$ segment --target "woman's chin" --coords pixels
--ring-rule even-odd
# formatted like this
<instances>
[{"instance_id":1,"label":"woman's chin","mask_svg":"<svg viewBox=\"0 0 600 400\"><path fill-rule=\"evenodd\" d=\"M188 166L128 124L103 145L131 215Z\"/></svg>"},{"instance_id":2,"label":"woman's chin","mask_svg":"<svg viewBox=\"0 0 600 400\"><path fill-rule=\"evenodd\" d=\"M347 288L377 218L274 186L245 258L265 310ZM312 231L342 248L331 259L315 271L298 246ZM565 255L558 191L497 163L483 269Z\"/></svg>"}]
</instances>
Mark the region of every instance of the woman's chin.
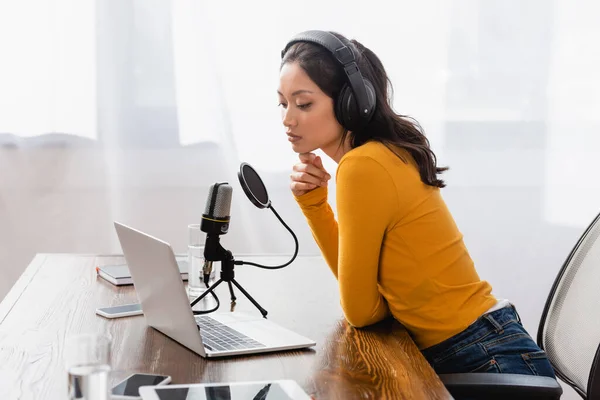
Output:
<instances>
[{"instance_id":1,"label":"woman's chin","mask_svg":"<svg viewBox=\"0 0 600 400\"><path fill-rule=\"evenodd\" d=\"M316 148L309 146L308 146L305 144L296 143L292 143L291 145L294 152L299 154L312 152L312 151L316 150Z\"/></svg>"}]
</instances>

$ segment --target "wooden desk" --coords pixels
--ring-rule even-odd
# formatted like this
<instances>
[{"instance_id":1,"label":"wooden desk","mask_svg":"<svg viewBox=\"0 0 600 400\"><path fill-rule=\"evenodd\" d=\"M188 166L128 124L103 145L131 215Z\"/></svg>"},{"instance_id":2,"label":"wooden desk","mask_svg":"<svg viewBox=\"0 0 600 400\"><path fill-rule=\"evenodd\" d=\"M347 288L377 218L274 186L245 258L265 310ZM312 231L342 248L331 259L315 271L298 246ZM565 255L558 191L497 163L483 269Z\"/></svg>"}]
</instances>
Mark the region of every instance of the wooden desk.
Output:
<instances>
[{"instance_id":1,"label":"wooden desk","mask_svg":"<svg viewBox=\"0 0 600 400\"><path fill-rule=\"evenodd\" d=\"M269 312L268 317L279 324L311 338L318 343L313 349L211 360L206 360L146 325L143 316L108 320L94 314L97 307L138 302L133 286L116 287L96 276L95 266L124 262L121 256L104 256L57 254L38 254L0 305L0 399L66 399L66 373L63 366L64 338L76 333L101 332L112 335L112 365L115 372L110 375L113 383L134 371L172 375L174 383L214 382L279 379L294 379L310 394L319 399L443 399L451 397L401 325L393 321L385 321L373 327L357 330L346 324L340 308L336 281L321 257L300 257L290 266L281 270L271 271L245 266L236 266L236 280ZM286 258L271 256L237 258L272 265L284 262ZM254 306L238 291L237 310L259 313ZM222 284L217 291L221 300L221 312L230 309L227 286Z\"/></svg>"}]
</instances>

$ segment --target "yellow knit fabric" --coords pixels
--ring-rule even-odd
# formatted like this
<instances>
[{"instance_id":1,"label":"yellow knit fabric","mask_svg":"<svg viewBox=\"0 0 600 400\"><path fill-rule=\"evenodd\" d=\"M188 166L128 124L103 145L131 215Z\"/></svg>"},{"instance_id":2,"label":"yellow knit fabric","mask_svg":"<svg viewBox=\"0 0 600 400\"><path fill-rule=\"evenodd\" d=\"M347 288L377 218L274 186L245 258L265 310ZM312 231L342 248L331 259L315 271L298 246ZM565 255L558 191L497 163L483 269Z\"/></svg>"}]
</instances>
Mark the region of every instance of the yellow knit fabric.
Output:
<instances>
[{"instance_id":1,"label":"yellow knit fabric","mask_svg":"<svg viewBox=\"0 0 600 400\"><path fill-rule=\"evenodd\" d=\"M489 283L480 279L464 243L463 238L438 189L422 183L416 164L408 152L400 149L393 150L405 158L405 163L386 146L377 142L369 142L346 153L339 163L336 176L337 222L327 199L327 188L321 187L296 198L326 261L338 280L342 307L347 320L353 326L360 327L376 323L391 314L409 330L419 348L423 349L441 342L462 331L497 302Z\"/></svg>"}]
</instances>

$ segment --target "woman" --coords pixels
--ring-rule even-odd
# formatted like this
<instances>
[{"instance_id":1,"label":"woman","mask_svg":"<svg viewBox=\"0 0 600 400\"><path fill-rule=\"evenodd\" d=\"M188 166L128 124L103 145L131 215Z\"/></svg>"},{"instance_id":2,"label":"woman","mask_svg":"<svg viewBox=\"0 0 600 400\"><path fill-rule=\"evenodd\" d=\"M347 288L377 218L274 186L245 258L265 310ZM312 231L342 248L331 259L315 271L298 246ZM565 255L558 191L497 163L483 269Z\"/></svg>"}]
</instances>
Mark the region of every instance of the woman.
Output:
<instances>
[{"instance_id":1,"label":"woman","mask_svg":"<svg viewBox=\"0 0 600 400\"><path fill-rule=\"evenodd\" d=\"M283 50L278 93L283 121L290 143L301 161L293 167L291 189L330 268L338 280L343 311L349 323L358 328L373 324L391 315L406 327L426 358L438 373L487 372L555 376L547 358L523 327L514 306L507 301L494 298L489 282L480 280L458 229L440 194L445 184L437 175L446 170L437 166L435 156L419 126L393 111L388 91L391 87L383 65L374 53L355 40L350 41L334 32L309 31L294 37ZM338 164L336 176L337 222L327 200L327 182L331 177L324 168L321 158L312 152L319 148Z\"/></svg>"}]
</instances>

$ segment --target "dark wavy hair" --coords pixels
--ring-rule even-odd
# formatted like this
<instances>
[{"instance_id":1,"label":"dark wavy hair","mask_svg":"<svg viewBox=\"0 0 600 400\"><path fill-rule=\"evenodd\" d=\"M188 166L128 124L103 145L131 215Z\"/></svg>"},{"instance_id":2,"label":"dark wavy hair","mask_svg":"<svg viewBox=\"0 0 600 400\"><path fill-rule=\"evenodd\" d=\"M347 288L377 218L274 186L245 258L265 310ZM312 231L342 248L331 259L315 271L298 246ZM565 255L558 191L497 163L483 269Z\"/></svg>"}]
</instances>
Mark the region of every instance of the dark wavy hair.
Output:
<instances>
[{"instance_id":1,"label":"dark wavy hair","mask_svg":"<svg viewBox=\"0 0 600 400\"><path fill-rule=\"evenodd\" d=\"M438 179L437 175L447 170L447 167L438 167L436 156L430 148L430 144L418 122L412 118L396 113L391 106L392 102L393 90L391 82L379 58L370 50L354 39L350 41L341 34L334 32L330 32L353 50L359 67L363 76L372 82L376 92L376 107L372 118L367 125L360 129L350 132L345 130L341 138L340 147L350 134L350 148L355 148L369 141L378 141L385 145L406 163L408 161L394 150L394 145L405 150L412 156L417 165L422 182L430 186L442 188L446 186L443 180ZM311 43L299 42L290 47L282 60L280 68L287 63L297 62L300 66L325 94L334 99L338 96L343 86L347 82L345 74L340 64L336 61L328 50L322 47Z\"/></svg>"}]
</instances>

